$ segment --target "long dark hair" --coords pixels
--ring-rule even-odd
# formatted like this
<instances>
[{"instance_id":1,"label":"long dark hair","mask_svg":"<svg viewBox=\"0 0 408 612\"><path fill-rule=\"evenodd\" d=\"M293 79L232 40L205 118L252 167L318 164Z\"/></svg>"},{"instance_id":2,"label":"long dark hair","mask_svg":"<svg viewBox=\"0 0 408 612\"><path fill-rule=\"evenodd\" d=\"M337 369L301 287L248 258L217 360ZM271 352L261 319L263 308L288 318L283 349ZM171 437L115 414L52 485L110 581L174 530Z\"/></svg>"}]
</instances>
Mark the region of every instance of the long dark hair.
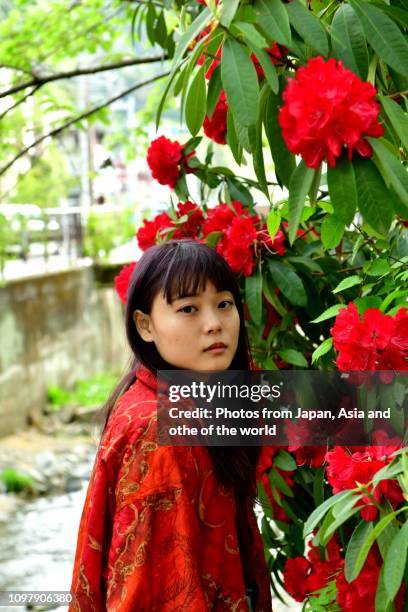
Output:
<instances>
[{"instance_id":1,"label":"long dark hair","mask_svg":"<svg viewBox=\"0 0 408 612\"><path fill-rule=\"evenodd\" d=\"M230 291L233 295L240 319L239 339L236 352L229 369L240 370L252 370L253 366L248 338L246 331L244 311L239 288L233 272L222 256L206 245L192 239L170 240L146 250L138 262L131 277L127 294L126 315L126 331L127 339L133 354L130 370L119 383L103 407L104 431L117 399L135 382L137 365L142 364L156 375L157 370L178 369L165 361L158 352L154 342L145 342L137 331L133 316L134 310L139 309L146 314L150 314L154 298L161 291L168 303L180 296L194 294L205 289L206 282L210 280L218 291ZM213 459L215 473L222 484L232 488L239 499L247 501L254 500L256 496L255 468L260 452L259 447L233 447L207 447Z\"/></svg>"}]
</instances>

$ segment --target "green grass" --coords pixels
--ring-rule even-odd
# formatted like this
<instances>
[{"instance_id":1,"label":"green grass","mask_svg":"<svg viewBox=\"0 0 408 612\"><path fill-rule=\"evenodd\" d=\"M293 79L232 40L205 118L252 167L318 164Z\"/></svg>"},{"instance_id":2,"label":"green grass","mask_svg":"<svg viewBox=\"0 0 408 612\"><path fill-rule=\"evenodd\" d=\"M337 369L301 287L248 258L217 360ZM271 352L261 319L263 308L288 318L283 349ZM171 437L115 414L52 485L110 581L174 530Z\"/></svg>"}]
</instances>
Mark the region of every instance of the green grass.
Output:
<instances>
[{"instance_id":1,"label":"green grass","mask_svg":"<svg viewBox=\"0 0 408 612\"><path fill-rule=\"evenodd\" d=\"M19 473L18 471L12 468L5 468L0 474L0 481L4 482L6 486L6 490L9 494L9 492L18 493L25 490L32 490L34 487L34 481L30 476Z\"/></svg>"},{"instance_id":2,"label":"green grass","mask_svg":"<svg viewBox=\"0 0 408 612\"><path fill-rule=\"evenodd\" d=\"M118 374L111 371L107 371L96 375L88 379L77 381L72 391L55 386L48 387L48 402L51 410L58 410L65 405L94 406L102 404L106 401L118 382L119 378Z\"/></svg>"}]
</instances>

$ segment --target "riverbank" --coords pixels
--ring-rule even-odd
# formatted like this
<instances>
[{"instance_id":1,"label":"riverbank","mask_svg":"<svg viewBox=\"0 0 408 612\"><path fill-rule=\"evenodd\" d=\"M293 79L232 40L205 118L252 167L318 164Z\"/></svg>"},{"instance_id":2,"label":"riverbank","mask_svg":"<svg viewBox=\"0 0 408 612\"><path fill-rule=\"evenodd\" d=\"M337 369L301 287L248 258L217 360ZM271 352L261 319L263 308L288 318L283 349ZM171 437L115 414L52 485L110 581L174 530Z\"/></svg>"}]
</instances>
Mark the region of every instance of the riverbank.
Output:
<instances>
[{"instance_id":1,"label":"riverbank","mask_svg":"<svg viewBox=\"0 0 408 612\"><path fill-rule=\"evenodd\" d=\"M47 495L58 495L80 490L84 482L89 479L90 470L97 450L98 438L96 428L89 423L71 422L55 428L51 431L45 432L33 427L21 432L1 438L0 443L0 474L11 470L31 483L18 493L7 492L7 486L5 481L0 481L0 521L6 521L8 516L29 499Z\"/></svg>"}]
</instances>

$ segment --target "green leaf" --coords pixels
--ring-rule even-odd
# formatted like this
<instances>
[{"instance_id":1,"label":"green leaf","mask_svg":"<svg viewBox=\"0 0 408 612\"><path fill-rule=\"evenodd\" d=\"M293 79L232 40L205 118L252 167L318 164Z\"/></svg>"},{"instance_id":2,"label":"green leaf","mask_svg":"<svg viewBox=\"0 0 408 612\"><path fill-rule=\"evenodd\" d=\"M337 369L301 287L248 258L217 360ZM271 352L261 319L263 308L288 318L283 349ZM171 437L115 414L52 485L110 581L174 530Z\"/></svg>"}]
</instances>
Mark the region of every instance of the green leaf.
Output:
<instances>
[{"instance_id":1,"label":"green leaf","mask_svg":"<svg viewBox=\"0 0 408 612\"><path fill-rule=\"evenodd\" d=\"M345 557L345 566L344 571L346 580L350 583L356 576L356 563L359 552L363 544L373 529L372 523L362 520L357 526L354 531L347 546Z\"/></svg>"},{"instance_id":2,"label":"green leaf","mask_svg":"<svg viewBox=\"0 0 408 612\"><path fill-rule=\"evenodd\" d=\"M396 511L392 513L385 515L375 526L372 530L368 533L366 538L362 544L356 558L354 562L354 566L353 579L357 578L360 572L363 567L370 549L374 542L378 536L396 516L399 511Z\"/></svg>"},{"instance_id":3,"label":"green leaf","mask_svg":"<svg viewBox=\"0 0 408 612\"><path fill-rule=\"evenodd\" d=\"M331 249L336 247L340 242L343 236L345 229L345 224L334 215L327 215L324 220L321 227L321 238L323 245L325 249Z\"/></svg>"},{"instance_id":4,"label":"green leaf","mask_svg":"<svg viewBox=\"0 0 408 612\"><path fill-rule=\"evenodd\" d=\"M273 465L285 471L296 470L297 466L296 462L293 456L288 452L284 450L280 450L275 456L273 460Z\"/></svg>"},{"instance_id":5,"label":"green leaf","mask_svg":"<svg viewBox=\"0 0 408 612\"><path fill-rule=\"evenodd\" d=\"M288 213L289 229L289 238L291 245L295 241L306 197L311 187L315 170L308 168L302 159L299 164L294 170L290 180L289 191L289 209Z\"/></svg>"},{"instance_id":6,"label":"green leaf","mask_svg":"<svg viewBox=\"0 0 408 612\"><path fill-rule=\"evenodd\" d=\"M327 177L330 199L334 209L336 217L346 225L351 223L355 214L357 206L357 189L354 170L353 166L349 159L344 155L338 161L335 167L329 167L327 173Z\"/></svg>"},{"instance_id":7,"label":"green leaf","mask_svg":"<svg viewBox=\"0 0 408 612\"><path fill-rule=\"evenodd\" d=\"M379 98L383 108L394 129L398 135L404 147L408 150L408 113L403 111L402 107L390 98L380 95Z\"/></svg>"},{"instance_id":8,"label":"green leaf","mask_svg":"<svg viewBox=\"0 0 408 612\"><path fill-rule=\"evenodd\" d=\"M177 46L173 60L171 74L175 72L186 51L192 42L201 32L213 17L212 13L206 6L198 15L188 28L182 35L179 40Z\"/></svg>"},{"instance_id":9,"label":"green leaf","mask_svg":"<svg viewBox=\"0 0 408 612\"><path fill-rule=\"evenodd\" d=\"M269 85L271 90L276 94L279 92L279 82L276 70L271 58L267 52L257 46L254 45L250 42L247 43L258 60L264 72L266 80Z\"/></svg>"},{"instance_id":10,"label":"green leaf","mask_svg":"<svg viewBox=\"0 0 408 612\"><path fill-rule=\"evenodd\" d=\"M238 140L241 145L247 152L252 154L254 149L254 144L250 138L250 130L254 129L254 126L251 126L248 128L240 124L236 116L234 116L234 124Z\"/></svg>"},{"instance_id":11,"label":"green leaf","mask_svg":"<svg viewBox=\"0 0 408 612\"><path fill-rule=\"evenodd\" d=\"M166 23L164 15L164 11L161 11L156 24L154 32L155 40L158 44L164 48L166 42L167 36L167 30Z\"/></svg>"},{"instance_id":12,"label":"green leaf","mask_svg":"<svg viewBox=\"0 0 408 612\"><path fill-rule=\"evenodd\" d=\"M281 216L280 212L274 209L271 209L268 215L267 220L267 227L270 237L272 241L274 240L275 236L279 229L281 221Z\"/></svg>"},{"instance_id":13,"label":"green leaf","mask_svg":"<svg viewBox=\"0 0 408 612\"><path fill-rule=\"evenodd\" d=\"M156 13L153 2L148 4L146 16L146 32L150 43L153 45L155 44L155 37L154 28L156 20Z\"/></svg>"},{"instance_id":14,"label":"green leaf","mask_svg":"<svg viewBox=\"0 0 408 612\"><path fill-rule=\"evenodd\" d=\"M234 25L234 29L237 29L243 36L245 41L248 46L252 47L252 45L258 47L263 48L268 45L265 39L259 32L253 24L244 22L235 22Z\"/></svg>"},{"instance_id":15,"label":"green leaf","mask_svg":"<svg viewBox=\"0 0 408 612\"><path fill-rule=\"evenodd\" d=\"M273 280L278 288L279 288L288 300L294 304L300 306L306 306L307 300L306 292L301 279L289 266L280 262L270 259L267 260L269 270Z\"/></svg>"},{"instance_id":16,"label":"green leaf","mask_svg":"<svg viewBox=\"0 0 408 612\"><path fill-rule=\"evenodd\" d=\"M254 202L251 193L240 181L233 179L227 179L227 184L230 195L233 200L239 200L245 205L249 207L253 206Z\"/></svg>"},{"instance_id":17,"label":"green leaf","mask_svg":"<svg viewBox=\"0 0 408 612\"><path fill-rule=\"evenodd\" d=\"M269 87L266 83L262 86L258 101L257 119L255 129L255 145L253 155L253 164L255 173L259 183L259 187L269 200L269 194L265 170L262 141L262 129L263 125L262 122L266 101L270 91Z\"/></svg>"},{"instance_id":18,"label":"green leaf","mask_svg":"<svg viewBox=\"0 0 408 612\"><path fill-rule=\"evenodd\" d=\"M200 68L193 80L191 84L187 95L185 112L186 116L186 123L190 133L194 136L198 133L203 123L206 112L206 89L204 68Z\"/></svg>"},{"instance_id":19,"label":"green leaf","mask_svg":"<svg viewBox=\"0 0 408 612\"><path fill-rule=\"evenodd\" d=\"M323 533L319 533L319 540L321 545L325 546L331 538L336 530L353 516L360 511L361 507L353 505L352 507L348 507L343 511L338 513L334 521L325 529ZM361 498L361 494L360 496L355 496L355 503Z\"/></svg>"},{"instance_id":20,"label":"green leaf","mask_svg":"<svg viewBox=\"0 0 408 612\"><path fill-rule=\"evenodd\" d=\"M330 351L333 345L333 338L329 338L325 339L314 351L312 355L312 364L324 355Z\"/></svg>"},{"instance_id":21,"label":"green leaf","mask_svg":"<svg viewBox=\"0 0 408 612\"><path fill-rule=\"evenodd\" d=\"M285 495L289 497L294 497L294 494L292 490L286 482L282 475L276 470L273 467L268 474L271 484L274 486Z\"/></svg>"},{"instance_id":22,"label":"green leaf","mask_svg":"<svg viewBox=\"0 0 408 612\"><path fill-rule=\"evenodd\" d=\"M367 262L370 264L364 270L368 276L382 276L390 272L390 265L388 261L383 259L377 259L371 262Z\"/></svg>"},{"instance_id":23,"label":"green leaf","mask_svg":"<svg viewBox=\"0 0 408 612\"><path fill-rule=\"evenodd\" d=\"M369 159L358 158L354 162L357 190L358 205L365 221L376 231L382 235L386 235L390 226L393 214L393 210L391 195L374 164Z\"/></svg>"},{"instance_id":24,"label":"green leaf","mask_svg":"<svg viewBox=\"0 0 408 612\"><path fill-rule=\"evenodd\" d=\"M319 323L326 320L337 316L340 310L346 306L342 304L337 304L332 306L327 309L320 315L315 319L309 322L314 323Z\"/></svg>"},{"instance_id":25,"label":"green leaf","mask_svg":"<svg viewBox=\"0 0 408 612\"><path fill-rule=\"evenodd\" d=\"M231 107L234 115L242 126L246 127L255 125L256 120L258 93L259 91L256 71L248 53L241 44L230 38L224 42L221 64L221 70L222 82L225 90L228 103Z\"/></svg>"},{"instance_id":26,"label":"green leaf","mask_svg":"<svg viewBox=\"0 0 408 612\"><path fill-rule=\"evenodd\" d=\"M266 104L264 116L264 126L275 168L275 172L278 180L282 185L289 186L291 176L296 166L295 157L287 148L282 136L281 130L278 121L279 106L281 102L280 97L271 93Z\"/></svg>"},{"instance_id":27,"label":"green leaf","mask_svg":"<svg viewBox=\"0 0 408 612\"><path fill-rule=\"evenodd\" d=\"M401 8L396 7L392 6L388 6L383 3L383 0L374 0L372 4L379 6L383 12L389 15L394 21L398 23L406 29L408 28L408 11Z\"/></svg>"},{"instance_id":28,"label":"green leaf","mask_svg":"<svg viewBox=\"0 0 408 612\"><path fill-rule=\"evenodd\" d=\"M308 363L304 356L298 350L288 348L278 351L278 355L285 361L290 364L300 367L306 368L308 367Z\"/></svg>"},{"instance_id":29,"label":"green leaf","mask_svg":"<svg viewBox=\"0 0 408 612\"><path fill-rule=\"evenodd\" d=\"M324 57L328 57L329 47L326 32L321 22L297 0L292 0L286 7L291 25L311 48Z\"/></svg>"},{"instance_id":30,"label":"green leaf","mask_svg":"<svg viewBox=\"0 0 408 612\"><path fill-rule=\"evenodd\" d=\"M377 585L375 596L375 612L392 612L393 610L391 602L389 600L384 581L384 563L381 568Z\"/></svg>"},{"instance_id":31,"label":"green leaf","mask_svg":"<svg viewBox=\"0 0 408 612\"><path fill-rule=\"evenodd\" d=\"M343 61L345 66L360 76L365 81L368 71L369 57L364 33L361 25L352 7L347 4L342 4L335 13L332 23L331 36L332 44L335 57Z\"/></svg>"},{"instance_id":32,"label":"green leaf","mask_svg":"<svg viewBox=\"0 0 408 612\"><path fill-rule=\"evenodd\" d=\"M238 139L235 127L235 123L231 109L228 109L227 116L227 135L226 139L229 146L236 162L240 165L242 160L242 147Z\"/></svg>"},{"instance_id":33,"label":"green leaf","mask_svg":"<svg viewBox=\"0 0 408 612\"><path fill-rule=\"evenodd\" d=\"M406 208L407 216L408 214L408 174L407 170L403 165L400 160L396 158L384 144L382 140L371 138L368 139L375 153L374 162L378 158L385 173L386 178L394 189L400 200Z\"/></svg>"},{"instance_id":34,"label":"green leaf","mask_svg":"<svg viewBox=\"0 0 408 612\"><path fill-rule=\"evenodd\" d=\"M196 36L198 36L208 23L213 16L211 11L206 6L199 14L189 27L183 34L178 42L173 61L171 71L165 86L163 95L159 104L156 116L156 129L158 128L162 111L166 97L174 78L180 63L187 49Z\"/></svg>"},{"instance_id":35,"label":"green leaf","mask_svg":"<svg viewBox=\"0 0 408 612\"><path fill-rule=\"evenodd\" d=\"M219 241L222 237L223 233L220 231L214 231L209 233L206 237L206 244L212 248L215 248Z\"/></svg>"},{"instance_id":36,"label":"green leaf","mask_svg":"<svg viewBox=\"0 0 408 612\"><path fill-rule=\"evenodd\" d=\"M220 66L217 66L212 73L209 83L208 87L207 98L207 114L210 119L214 111L216 105L219 99L222 89L221 74L221 70Z\"/></svg>"},{"instance_id":37,"label":"green leaf","mask_svg":"<svg viewBox=\"0 0 408 612\"><path fill-rule=\"evenodd\" d=\"M362 279L357 275L354 275L342 280L336 287L336 288L332 290L332 293L338 293L354 286L360 284L360 283Z\"/></svg>"},{"instance_id":38,"label":"green leaf","mask_svg":"<svg viewBox=\"0 0 408 612\"><path fill-rule=\"evenodd\" d=\"M303 538L310 534L331 508L336 504L347 499L352 497L353 494L351 490L343 491L330 497L326 500L313 511L305 522L303 530Z\"/></svg>"},{"instance_id":39,"label":"green leaf","mask_svg":"<svg viewBox=\"0 0 408 612\"><path fill-rule=\"evenodd\" d=\"M285 6L280 0L255 0L254 9L257 21L262 29L271 41L275 41L286 46L290 47L291 43L291 34L288 16Z\"/></svg>"},{"instance_id":40,"label":"green leaf","mask_svg":"<svg viewBox=\"0 0 408 612\"><path fill-rule=\"evenodd\" d=\"M223 0L221 18L220 22L224 27L229 28L230 25L235 15L239 5L239 0Z\"/></svg>"},{"instance_id":41,"label":"green leaf","mask_svg":"<svg viewBox=\"0 0 408 612\"><path fill-rule=\"evenodd\" d=\"M384 563L384 577L385 587L390 600L393 600L397 594L404 576L405 567L407 559L408 545L408 521L399 529L399 533L394 537L389 546Z\"/></svg>"},{"instance_id":42,"label":"green leaf","mask_svg":"<svg viewBox=\"0 0 408 612\"><path fill-rule=\"evenodd\" d=\"M256 325L260 325L262 320L262 276L259 269L257 267L252 275L245 278L245 298L251 318Z\"/></svg>"},{"instance_id":43,"label":"green leaf","mask_svg":"<svg viewBox=\"0 0 408 612\"><path fill-rule=\"evenodd\" d=\"M382 60L399 73L404 75L408 75L408 44L401 31L393 21L378 8L369 3L364 0L348 0L356 12L359 18L367 39L374 50Z\"/></svg>"}]
</instances>

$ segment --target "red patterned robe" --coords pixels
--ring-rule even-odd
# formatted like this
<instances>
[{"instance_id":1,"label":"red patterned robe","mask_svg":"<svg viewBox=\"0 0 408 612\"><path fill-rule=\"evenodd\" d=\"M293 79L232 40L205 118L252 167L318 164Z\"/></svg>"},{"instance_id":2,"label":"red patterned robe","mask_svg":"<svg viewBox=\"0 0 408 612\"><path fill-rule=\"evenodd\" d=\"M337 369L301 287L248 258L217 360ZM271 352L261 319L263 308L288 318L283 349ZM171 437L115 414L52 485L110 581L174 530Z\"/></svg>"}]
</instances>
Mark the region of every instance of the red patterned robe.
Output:
<instances>
[{"instance_id":1,"label":"red patterned robe","mask_svg":"<svg viewBox=\"0 0 408 612\"><path fill-rule=\"evenodd\" d=\"M103 435L92 472L80 523L71 589L73 599L68 612L134 612L193 612L222 611L249 612L235 522L236 509L235 498L214 476L212 459L207 448L158 446L156 439L157 425L156 402L156 378L149 370L140 366L135 382L117 403ZM252 558L259 592L256 612L270 612L272 608L268 572L265 561L262 542L252 509L247 518L253 535Z\"/></svg>"}]
</instances>

